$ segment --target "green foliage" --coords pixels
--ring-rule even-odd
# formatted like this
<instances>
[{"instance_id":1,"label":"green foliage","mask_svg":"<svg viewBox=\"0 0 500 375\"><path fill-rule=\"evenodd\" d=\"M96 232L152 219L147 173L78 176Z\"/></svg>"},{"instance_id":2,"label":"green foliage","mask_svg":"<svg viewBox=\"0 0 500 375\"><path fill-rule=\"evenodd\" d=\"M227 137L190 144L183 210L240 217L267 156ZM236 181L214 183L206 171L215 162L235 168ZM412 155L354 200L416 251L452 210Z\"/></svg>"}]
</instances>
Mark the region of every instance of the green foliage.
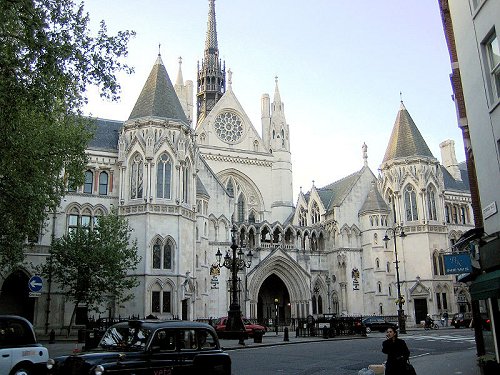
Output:
<instances>
[{"instance_id":1,"label":"green foliage","mask_svg":"<svg viewBox=\"0 0 500 375\"><path fill-rule=\"evenodd\" d=\"M83 183L83 171L87 161L85 149L92 136L93 127L91 121L80 116L80 108L86 102L85 91L89 85L97 85L103 97L113 100L119 99L120 88L115 74L120 71L131 73L132 69L121 61L127 54L128 41L135 33L128 31L120 32L115 36L108 36L103 21L96 36L91 36L88 26L89 18L83 8L83 4L77 5L71 0L0 0L0 131L2 135L0 143L0 235L0 269L14 267L23 260L23 247L29 237L38 234L48 211L54 210L59 204L68 178L77 185Z\"/></svg>"},{"instance_id":2,"label":"green foliage","mask_svg":"<svg viewBox=\"0 0 500 375\"><path fill-rule=\"evenodd\" d=\"M118 215L115 211L107 215L100 218L97 227L93 230L81 227L54 241L50 257L40 270L42 275L59 283L62 291L75 305L84 304L94 309L109 301L120 303L133 297L129 290L138 285L138 280L134 277L127 274L135 269L140 261L136 241L131 241L131 231L126 220Z\"/></svg>"}]
</instances>

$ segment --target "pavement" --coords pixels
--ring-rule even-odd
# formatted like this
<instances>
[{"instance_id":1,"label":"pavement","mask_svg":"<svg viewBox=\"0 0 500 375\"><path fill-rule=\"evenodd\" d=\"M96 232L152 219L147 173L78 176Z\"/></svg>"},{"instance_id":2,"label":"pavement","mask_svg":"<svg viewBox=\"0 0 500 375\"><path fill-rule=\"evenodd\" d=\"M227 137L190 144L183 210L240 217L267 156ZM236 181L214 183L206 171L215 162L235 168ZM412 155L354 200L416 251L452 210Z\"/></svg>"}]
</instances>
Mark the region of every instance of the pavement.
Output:
<instances>
[{"instance_id":1,"label":"pavement","mask_svg":"<svg viewBox=\"0 0 500 375\"><path fill-rule=\"evenodd\" d=\"M415 369L417 374L461 375L480 375L480 371L476 363L476 352L474 348L466 351L433 355L413 356L410 360ZM219 340L222 348L227 351L238 350L244 350L248 348L252 348L281 345L287 345L330 340L349 340L368 339L372 338L380 340L380 336L370 334L365 337L360 335L348 336L337 336L333 338L324 339L322 336L310 337L295 337L295 332L290 331L289 340L285 342L283 332L279 332L277 335L273 332L267 332L263 337L261 342L255 342L250 338L245 341L245 345L238 344L238 340L233 340L223 339ZM40 337L40 342L49 349L49 356L54 357L82 351L84 344L77 341L76 337L70 337L69 339L56 337L56 342L51 344L49 343L47 338ZM422 331L422 327L413 329L407 329L408 333L412 331ZM442 327L439 331L444 331L451 328ZM404 334L400 336L404 339Z\"/></svg>"}]
</instances>

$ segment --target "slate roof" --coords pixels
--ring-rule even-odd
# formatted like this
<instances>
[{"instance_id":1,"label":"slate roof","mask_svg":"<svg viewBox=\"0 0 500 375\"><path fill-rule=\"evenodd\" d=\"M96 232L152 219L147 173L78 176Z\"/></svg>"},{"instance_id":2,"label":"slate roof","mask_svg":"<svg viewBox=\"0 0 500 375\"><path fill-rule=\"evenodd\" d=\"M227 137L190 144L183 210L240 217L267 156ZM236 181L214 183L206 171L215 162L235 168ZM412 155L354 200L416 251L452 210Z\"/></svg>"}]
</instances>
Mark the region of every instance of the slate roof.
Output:
<instances>
[{"instance_id":1,"label":"slate roof","mask_svg":"<svg viewBox=\"0 0 500 375\"><path fill-rule=\"evenodd\" d=\"M380 194L375 184L373 184L362 207L359 212L359 214L364 214L362 213L368 212L379 211L377 212L383 211L388 212L389 208L384 200Z\"/></svg>"},{"instance_id":2,"label":"slate roof","mask_svg":"<svg viewBox=\"0 0 500 375\"><path fill-rule=\"evenodd\" d=\"M429 148L403 103L402 102L396 119L385 155L383 161L383 163L390 160L415 156L421 156L434 158Z\"/></svg>"},{"instance_id":3,"label":"slate roof","mask_svg":"<svg viewBox=\"0 0 500 375\"><path fill-rule=\"evenodd\" d=\"M468 174L466 167L466 163L463 162L458 165L461 175L462 181L455 180L451 174L447 170L444 166L440 165L441 170L443 175L445 190L461 192L470 192L470 188Z\"/></svg>"},{"instance_id":4,"label":"slate roof","mask_svg":"<svg viewBox=\"0 0 500 375\"><path fill-rule=\"evenodd\" d=\"M361 170L354 173L328 185L324 187L316 189L319 196L326 210L328 211L332 209L336 206L339 206L348 194L356 182L360 177L363 170L362 168ZM308 201L310 196L309 192L305 195L305 199Z\"/></svg>"},{"instance_id":5,"label":"slate roof","mask_svg":"<svg viewBox=\"0 0 500 375\"><path fill-rule=\"evenodd\" d=\"M96 150L103 150L116 152L118 149L118 142L119 134L123 125L123 121L112 120L96 118L95 121L95 133L93 139L89 143L88 148Z\"/></svg>"},{"instance_id":6,"label":"slate roof","mask_svg":"<svg viewBox=\"0 0 500 375\"><path fill-rule=\"evenodd\" d=\"M197 174L196 181L196 194L199 195L203 195L207 197L211 197L210 196L199 176Z\"/></svg>"},{"instance_id":7,"label":"slate roof","mask_svg":"<svg viewBox=\"0 0 500 375\"><path fill-rule=\"evenodd\" d=\"M141 92L129 117L129 120L148 116L179 120L188 122L179 100L175 92L174 88L163 63L160 54L158 57Z\"/></svg>"}]
</instances>

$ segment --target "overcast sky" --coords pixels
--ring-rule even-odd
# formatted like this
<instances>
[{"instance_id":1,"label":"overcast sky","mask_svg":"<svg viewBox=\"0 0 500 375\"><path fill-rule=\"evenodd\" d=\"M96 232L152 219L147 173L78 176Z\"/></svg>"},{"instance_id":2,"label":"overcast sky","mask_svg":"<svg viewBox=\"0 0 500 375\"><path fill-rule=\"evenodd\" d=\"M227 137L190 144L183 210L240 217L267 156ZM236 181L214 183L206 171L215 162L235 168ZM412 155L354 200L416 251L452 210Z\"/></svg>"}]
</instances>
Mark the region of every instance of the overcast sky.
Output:
<instances>
[{"instance_id":1,"label":"overcast sky","mask_svg":"<svg viewBox=\"0 0 500 375\"><path fill-rule=\"evenodd\" d=\"M232 73L233 90L257 130L261 134L260 99L263 93L274 94L274 77L278 75L278 83L290 131L294 179L294 201L301 186L304 192L310 190L313 179L319 188L359 170L363 166L362 147L364 141L368 147L368 163L375 175L382 161L400 104L400 91L405 105L435 157L441 160L439 143L447 139L454 139L458 161L464 161L463 141L457 123L449 76L451 70L437 0L252 0L216 0L217 33L220 55ZM137 35L130 44L127 62L135 67L135 75L121 77L122 98L119 103L104 102L91 90L86 113L98 117L119 120L127 119L157 57L159 43L163 60L172 81L176 81L179 55L183 58L182 68L184 80L196 80L197 62L203 57L208 11L208 0L84 0L93 24L105 19L110 33L127 29L136 31Z\"/></svg>"}]
</instances>

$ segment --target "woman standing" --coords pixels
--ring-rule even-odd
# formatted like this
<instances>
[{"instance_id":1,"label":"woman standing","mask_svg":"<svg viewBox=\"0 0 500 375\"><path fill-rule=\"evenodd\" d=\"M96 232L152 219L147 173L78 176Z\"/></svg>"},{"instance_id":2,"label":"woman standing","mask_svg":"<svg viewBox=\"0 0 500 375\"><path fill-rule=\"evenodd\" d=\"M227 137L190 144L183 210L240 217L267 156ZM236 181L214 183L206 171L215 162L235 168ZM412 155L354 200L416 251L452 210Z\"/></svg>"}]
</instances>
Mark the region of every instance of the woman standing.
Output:
<instances>
[{"instance_id":1,"label":"woman standing","mask_svg":"<svg viewBox=\"0 0 500 375\"><path fill-rule=\"evenodd\" d=\"M385 375L400 375L405 374L406 370L406 363L409 358L410 354L409 350L404 340L398 338L397 331L393 328L388 328L386 332L386 339L382 345L382 352L387 354L387 359L386 364Z\"/></svg>"}]
</instances>

